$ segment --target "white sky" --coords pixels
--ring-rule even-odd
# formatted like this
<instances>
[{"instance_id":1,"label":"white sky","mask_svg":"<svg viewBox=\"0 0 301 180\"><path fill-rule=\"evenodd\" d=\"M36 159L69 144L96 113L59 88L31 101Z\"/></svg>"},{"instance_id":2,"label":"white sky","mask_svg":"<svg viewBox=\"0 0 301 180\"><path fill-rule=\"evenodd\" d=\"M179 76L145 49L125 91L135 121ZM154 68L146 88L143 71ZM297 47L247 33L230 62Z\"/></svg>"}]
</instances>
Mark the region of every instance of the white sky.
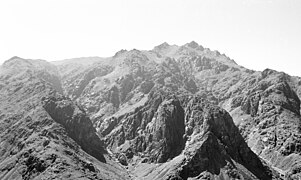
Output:
<instances>
[{"instance_id":1,"label":"white sky","mask_svg":"<svg viewBox=\"0 0 301 180\"><path fill-rule=\"evenodd\" d=\"M150 49L166 41L170 44L182 45L193 40L204 46L214 50L218 50L233 59L239 64L251 69L262 70L268 67L295 75L301 76L301 0L147 0L21 0L0 0L0 63L13 56L34 59L57 60L76 57L93 56L111 56L120 49Z\"/></svg>"}]
</instances>

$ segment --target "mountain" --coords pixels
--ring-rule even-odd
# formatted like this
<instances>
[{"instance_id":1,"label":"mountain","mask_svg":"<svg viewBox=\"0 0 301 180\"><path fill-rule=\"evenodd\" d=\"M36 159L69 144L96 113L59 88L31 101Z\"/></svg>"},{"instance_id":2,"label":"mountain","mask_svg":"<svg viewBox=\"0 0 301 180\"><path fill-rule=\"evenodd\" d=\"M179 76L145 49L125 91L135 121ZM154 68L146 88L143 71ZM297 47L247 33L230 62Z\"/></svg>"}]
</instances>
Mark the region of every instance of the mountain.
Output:
<instances>
[{"instance_id":1,"label":"mountain","mask_svg":"<svg viewBox=\"0 0 301 180\"><path fill-rule=\"evenodd\" d=\"M262 72L250 70L241 66L225 55L202 46L193 41L181 46L164 43L155 47L151 50L121 50L112 57L106 58L95 57L70 59L61 61L49 62L42 60L31 60L14 57L4 63L0 69L0 145L0 179L47 179L51 178L76 179L232 179L297 179L301 177L300 112L301 78L268 69Z\"/></svg>"}]
</instances>

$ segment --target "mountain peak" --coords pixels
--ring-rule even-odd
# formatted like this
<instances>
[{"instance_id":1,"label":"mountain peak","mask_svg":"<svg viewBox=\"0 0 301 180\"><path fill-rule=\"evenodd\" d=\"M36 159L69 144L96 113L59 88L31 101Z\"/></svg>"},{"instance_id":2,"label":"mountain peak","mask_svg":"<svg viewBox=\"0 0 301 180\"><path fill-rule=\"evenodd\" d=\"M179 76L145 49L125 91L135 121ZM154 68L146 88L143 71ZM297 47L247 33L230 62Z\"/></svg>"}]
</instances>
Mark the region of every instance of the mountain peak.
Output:
<instances>
[{"instance_id":1,"label":"mountain peak","mask_svg":"<svg viewBox=\"0 0 301 180\"><path fill-rule=\"evenodd\" d=\"M115 53L116 54L112 57L116 57L119 56L119 55L124 53L128 51L126 49L122 49Z\"/></svg>"},{"instance_id":2,"label":"mountain peak","mask_svg":"<svg viewBox=\"0 0 301 180\"><path fill-rule=\"evenodd\" d=\"M167 42L165 42L159 45L154 47L154 49L156 49L160 50L165 49L170 46Z\"/></svg>"},{"instance_id":3,"label":"mountain peak","mask_svg":"<svg viewBox=\"0 0 301 180\"><path fill-rule=\"evenodd\" d=\"M20 66L20 65L25 63L26 65L28 62L28 60L21 58L17 56L14 56L4 62L3 65L5 67L14 66L18 66L16 65Z\"/></svg>"},{"instance_id":4,"label":"mountain peak","mask_svg":"<svg viewBox=\"0 0 301 180\"><path fill-rule=\"evenodd\" d=\"M17 56L14 56L9 59L10 60L19 59L23 59Z\"/></svg>"},{"instance_id":5,"label":"mountain peak","mask_svg":"<svg viewBox=\"0 0 301 180\"><path fill-rule=\"evenodd\" d=\"M204 49L204 47L200 45L196 42L194 41L189 42L191 43L187 43L181 47L190 48L196 50L203 51Z\"/></svg>"},{"instance_id":6,"label":"mountain peak","mask_svg":"<svg viewBox=\"0 0 301 180\"><path fill-rule=\"evenodd\" d=\"M186 44L187 46L192 48L196 48L200 45L196 42L194 41L190 41L192 42Z\"/></svg>"}]
</instances>

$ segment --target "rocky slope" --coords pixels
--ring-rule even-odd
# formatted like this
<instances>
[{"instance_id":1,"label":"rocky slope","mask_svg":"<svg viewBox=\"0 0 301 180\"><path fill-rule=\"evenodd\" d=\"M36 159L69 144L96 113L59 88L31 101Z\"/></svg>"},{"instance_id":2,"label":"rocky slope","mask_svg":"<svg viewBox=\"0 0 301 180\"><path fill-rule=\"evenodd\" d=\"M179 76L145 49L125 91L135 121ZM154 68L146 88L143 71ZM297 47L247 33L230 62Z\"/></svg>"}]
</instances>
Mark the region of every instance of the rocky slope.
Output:
<instances>
[{"instance_id":1,"label":"rocky slope","mask_svg":"<svg viewBox=\"0 0 301 180\"><path fill-rule=\"evenodd\" d=\"M263 158L266 162L274 167L284 176L287 178L292 178L296 179L300 178L300 173L298 170L300 166L300 149L299 145L300 131L300 101L297 94L294 90L294 86L290 85L292 82L292 78L285 74L269 70L266 70L260 74L262 79L260 79L252 85L251 91L242 96L239 96L231 100L233 106L228 109L237 120L237 124L252 150Z\"/></svg>"},{"instance_id":2,"label":"rocky slope","mask_svg":"<svg viewBox=\"0 0 301 180\"><path fill-rule=\"evenodd\" d=\"M121 149L117 148L117 152L123 152L128 160L133 163L132 168L136 174L137 179L213 179L272 179L272 173L267 167L263 166L260 160L249 148L240 134L238 129L234 124L229 114L224 110L213 105L199 97L195 96L189 100L186 110L181 112L185 112L185 117L167 110L173 110L177 102L175 99L164 100L158 109L153 122L149 123L144 136L152 137L153 133L155 137L141 142L146 142L146 150L136 156L143 156L142 160L135 156L135 150L133 151L134 157L126 156L129 150L135 149L135 145L126 148L122 144ZM153 157L158 158L164 164L159 164L147 167L147 171L138 172L142 167L147 166L147 162L153 161ZM173 126L164 126L156 121L164 119L166 122L175 120L174 116L182 120L180 121L175 121ZM163 149L168 151L169 159L163 159L164 154L158 150ZM165 145L153 146L153 143L157 144L159 136L161 142L163 141ZM158 127L156 123L160 124L159 131L149 132L148 129L155 129ZM168 150L172 150L173 153L179 152L173 156ZM174 141L178 141L176 146L172 146ZM178 136L170 136L177 132ZM182 106L178 104L179 109ZM165 111L162 112L162 106ZM184 129L184 123L187 127Z\"/></svg>"},{"instance_id":3,"label":"rocky slope","mask_svg":"<svg viewBox=\"0 0 301 180\"><path fill-rule=\"evenodd\" d=\"M224 179L300 179L300 113L301 79L268 69L262 72L253 71L240 66L224 54L203 47L194 42L180 46L164 43L149 51L131 50L122 50L109 58L80 58L49 63L41 60L26 60L15 57L3 64L0 69L1 117L1 143L7 145L1 150L4 163L0 163L1 177L10 178L15 177L26 179L56 177L75 179L85 178L96 179ZM30 154L44 163L42 171L37 171L37 167L28 166L24 176L18 170L20 162L27 160L19 153L34 147L41 147L39 152L31 150ZM64 163L54 167L66 168L74 173L68 173L64 170L52 172L54 164L45 160L44 151L52 154L53 149L60 149L55 153ZM12 156L17 159L9 168L5 167L11 162L9 151L19 146L14 141L29 141L35 144L19 150L17 154ZM13 141L9 139L16 132L34 122L38 128L29 127ZM43 136L38 133L46 129L47 142L43 147ZM32 112L35 116L26 120L27 112ZM53 140L48 134L54 134L59 137ZM40 119L48 119L47 123L40 123Z\"/></svg>"},{"instance_id":4,"label":"rocky slope","mask_svg":"<svg viewBox=\"0 0 301 180\"><path fill-rule=\"evenodd\" d=\"M0 88L0 98L1 102L0 111L0 179L6 180L15 179L124 179L129 178L127 172L110 158L104 149L103 144L97 136L90 120L82 110L70 100L64 97L60 94L61 90L60 82L56 68L45 61L39 61L27 60L15 57L2 65L0 73L0 82L5 85Z\"/></svg>"}]
</instances>

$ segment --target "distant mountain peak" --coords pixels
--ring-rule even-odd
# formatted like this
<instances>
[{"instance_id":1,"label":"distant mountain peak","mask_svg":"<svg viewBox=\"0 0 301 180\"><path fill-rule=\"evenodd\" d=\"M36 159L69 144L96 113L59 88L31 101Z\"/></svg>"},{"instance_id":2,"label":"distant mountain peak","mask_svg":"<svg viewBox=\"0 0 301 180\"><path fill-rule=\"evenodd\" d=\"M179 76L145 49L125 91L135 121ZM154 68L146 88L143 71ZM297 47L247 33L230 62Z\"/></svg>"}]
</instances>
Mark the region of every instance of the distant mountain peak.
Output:
<instances>
[{"instance_id":1,"label":"distant mountain peak","mask_svg":"<svg viewBox=\"0 0 301 180\"><path fill-rule=\"evenodd\" d=\"M21 58L17 56L14 56L4 62L3 65L4 66L18 65L17 64L19 65L25 62L28 63L28 60Z\"/></svg>"},{"instance_id":2,"label":"distant mountain peak","mask_svg":"<svg viewBox=\"0 0 301 180\"><path fill-rule=\"evenodd\" d=\"M191 41L191 42L184 45L186 47L187 47L198 50L203 51L204 49L204 47L200 45L196 42L195 41Z\"/></svg>"},{"instance_id":3,"label":"distant mountain peak","mask_svg":"<svg viewBox=\"0 0 301 180\"><path fill-rule=\"evenodd\" d=\"M190 41L192 42L186 44L187 46L192 48L196 48L200 45L196 42L194 41Z\"/></svg>"},{"instance_id":4,"label":"distant mountain peak","mask_svg":"<svg viewBox=\"0 0 301 180\"><path fill-rule=\"evenodd\" d=\"M170 46L167 42L165 42L159 45L154 47L154 49L156 49L160 50L165 49Z\"/></svg>"},{"instance_id":5,"label":"distant mountain peak","mask_svg":"<svg viewBox=\"0 0 301 180\"><path fill-rule=\"evenodd\" d=\"M24 59L17 56L14 56L9 59L8 60L8 61L18 59Z\"/></svg>"}]
</instances>

